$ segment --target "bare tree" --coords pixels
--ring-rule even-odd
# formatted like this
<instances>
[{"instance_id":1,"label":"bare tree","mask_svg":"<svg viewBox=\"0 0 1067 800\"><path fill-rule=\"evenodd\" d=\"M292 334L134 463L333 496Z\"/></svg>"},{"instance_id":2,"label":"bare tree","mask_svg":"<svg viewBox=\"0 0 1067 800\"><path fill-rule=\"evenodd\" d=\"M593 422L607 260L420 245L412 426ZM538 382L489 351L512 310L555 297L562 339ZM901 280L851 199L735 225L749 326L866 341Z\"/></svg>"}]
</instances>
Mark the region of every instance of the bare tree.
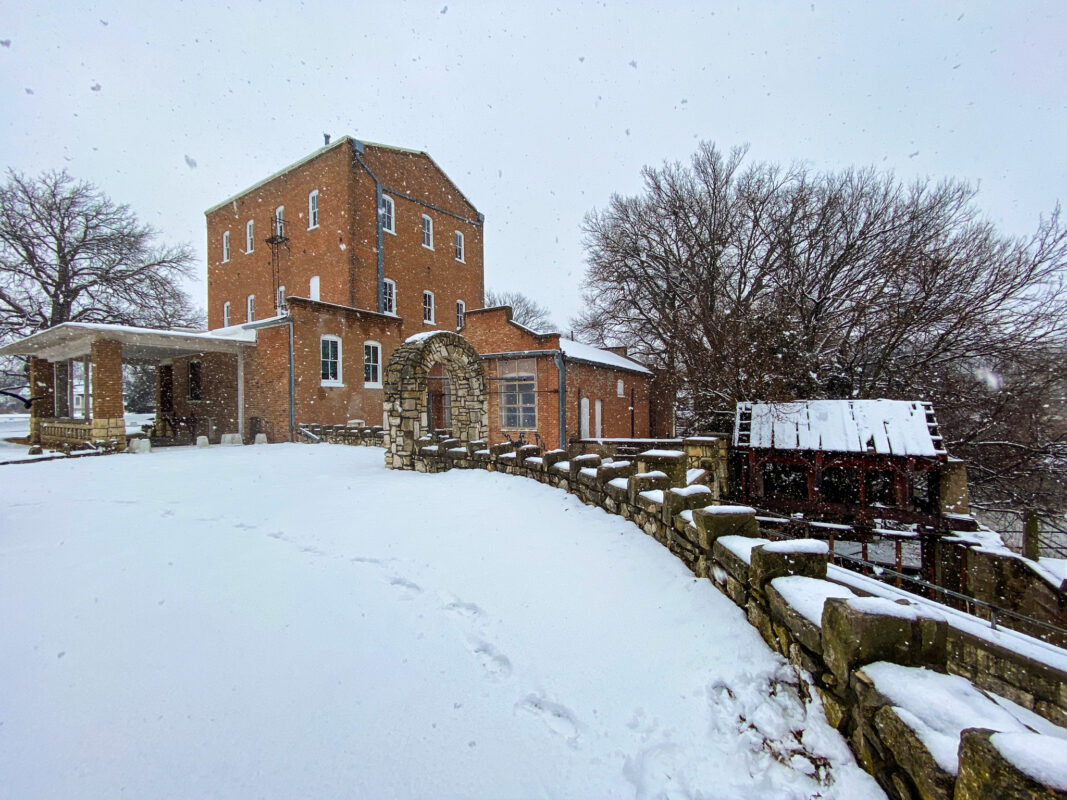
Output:
<instances>
[{"instance_id":1,"label":"bare tree","mask_svg":"<svg viewBox=\"0 0 1067 800\"><path fill-rule=\"evenodd\" d=\"M92 184L77 181L64 172L47 172L34 179L9 170L6 183L0 189L0 339L22 336L65 322L100 322L162 327L195 325L201 320L179 283L192 275L193 252L187 245L172 247L155 244L156 231L139 221L128 206L114 203Z\"/></svg>"},{"instance_id":2,"label":"bare tree","mask_svg":"<svg viewBox=\"0 0 1067 800\"><path fill-rule=\"evenodd\" d=\"M486 288L484 300L486 308L502 306L506 305L511 307L514 321L531 329L540 332L552 330L555 326L551 319L549 310L531 298L519 292L511 291L498 291Z\"/></svg>"},{"instance_id":3,"label":"bare tree","mask_svg":"<svg viewBox=\"0 0 1067 800\"><path fill-rule=\"evenodd\" d=\"M1067 331L1067 236L1058 207L1026 240L1003 236L979 214L975 189L957 181L904 183L870 168L820 174L803 165L749 164L743 148L726 155L704 143L687 165L675 163L643 170L644 190L635 197L613 196L606 209L590 213L584 221L588 268L585 284L586 309L575 324L585 338L595 344L624 345L650 365L675 378L680 402L687 412L681 427L702 427L741 400L835 397L887 397L929 399L936 403L951 444L973 463L980 503L1027 502L1049 509L1062 502L1062 429L1064 372L1050 353L1062 353ZM1004 377L994 388L979 376L995 373Z\"/></svg>"}]
</instances>

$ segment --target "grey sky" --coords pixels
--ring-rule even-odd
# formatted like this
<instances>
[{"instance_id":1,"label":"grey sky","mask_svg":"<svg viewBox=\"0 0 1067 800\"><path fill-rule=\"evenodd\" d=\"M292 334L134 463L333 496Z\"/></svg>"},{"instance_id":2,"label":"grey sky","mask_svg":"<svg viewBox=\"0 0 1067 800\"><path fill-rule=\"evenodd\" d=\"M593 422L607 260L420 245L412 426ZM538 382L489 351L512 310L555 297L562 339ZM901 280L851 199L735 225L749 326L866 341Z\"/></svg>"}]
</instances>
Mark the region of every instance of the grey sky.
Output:
<instances>
[{"instance_id":1,"label":"grey sky","mask_svg":"<svg viewBox=\"0 0 1067 800\"><path fill-rule=\"evenodd\" d=\"M436 3L40 3L0 1L0 148L4 165L28 172L64 167L77 177L92 180L174 240L193 242L204 274L204 210L321 145L323 132L427 150L486 216L486 280L492 288L521 290L550 307L561 326L577 311L583 266L580 227L583 215L616 193L638 190L642 165L688 158L701 138L725 148L749 142L752 160L807 161L818 167L876 164L902 176L954 176L981 183L980 204L1005 232L1027 235L1063 193L1067 171L1067 2L917 2L504 4L442 0ZM203 283L191 287L198 303L205 302Z\"/></svg>"}]
</instances>

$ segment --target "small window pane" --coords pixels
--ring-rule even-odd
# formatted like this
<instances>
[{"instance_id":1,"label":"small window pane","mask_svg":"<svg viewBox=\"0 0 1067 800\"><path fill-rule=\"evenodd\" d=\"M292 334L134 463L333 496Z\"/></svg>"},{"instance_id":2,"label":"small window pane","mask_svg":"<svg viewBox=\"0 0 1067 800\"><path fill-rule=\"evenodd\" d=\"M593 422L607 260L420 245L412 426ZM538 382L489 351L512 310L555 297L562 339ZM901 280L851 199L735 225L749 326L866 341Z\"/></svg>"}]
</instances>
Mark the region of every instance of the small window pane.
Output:
<instances>
[{"instance_id":1,"label":"small window pane","mask_svg":"<svg viewBox=\"0 0 1067 800\"><path fill-rule=\"evenodd\" d=\"M380 383L380 348L377 344L367 343L364 349L364 378L366 383L372 384L376 384Z\"/></svg>"},{"instance_id":2,"label":"small window pane","mask_svg":"<svg viewBox=\"0 0 1067 800\"><path fill-rule=\"evenodd\" d=\"M321 343L321 379L324 381L339 381L339 342L335 339L322 338Z\"/></svg>"}]
</instances>

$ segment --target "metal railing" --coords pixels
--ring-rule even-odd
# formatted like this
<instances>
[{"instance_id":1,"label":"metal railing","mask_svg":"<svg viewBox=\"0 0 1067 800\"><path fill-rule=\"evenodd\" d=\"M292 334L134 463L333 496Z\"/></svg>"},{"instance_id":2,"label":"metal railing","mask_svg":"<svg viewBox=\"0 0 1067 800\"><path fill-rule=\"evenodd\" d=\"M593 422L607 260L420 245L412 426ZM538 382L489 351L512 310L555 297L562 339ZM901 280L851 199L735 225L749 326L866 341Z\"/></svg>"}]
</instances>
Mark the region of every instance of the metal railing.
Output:
<instances>
[{"instance_id":1,"label":"metal railing","mask_svg":"<svg viewBox=\"0 0 1067 800\"><path fill-rule=\"evenodd\" d=\"M925 592L934 601L950 607L956 607L948 599L954 600L964 608L956 608L978 619L989 622L991 629L996 630L1001 617L1014 620L1046 630L1058 635L1062 641L1067 642L1067 629L969 596L926 581L859 558L838 553L833 553L832 558L835 563L851 571L871 570L875 579L884 582L883 576L887 576L896 582L896 586L913 594L921 595ZM977 614L976 609L981 609L987 616ZM922 591L917 591L911 587L919 587Z\"/></svg>"}]
</instances>

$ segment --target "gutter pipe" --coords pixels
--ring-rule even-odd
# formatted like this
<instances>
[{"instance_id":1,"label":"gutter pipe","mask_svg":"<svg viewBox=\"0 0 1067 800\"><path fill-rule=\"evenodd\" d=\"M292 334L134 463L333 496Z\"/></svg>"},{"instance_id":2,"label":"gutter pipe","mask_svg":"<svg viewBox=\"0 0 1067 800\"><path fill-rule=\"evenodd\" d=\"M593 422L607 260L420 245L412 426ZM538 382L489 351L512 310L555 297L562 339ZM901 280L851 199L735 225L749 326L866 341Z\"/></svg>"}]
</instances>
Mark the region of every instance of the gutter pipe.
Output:
<instances>
[{"instance_id":1,"label":"gutter pipe","mask_svg":"<svg viewBox=\"0 0 1067 800\"><path fill-rule=\"evenodd\" d=\"M373 180L375 184L376 208L377 287L377 303L376 308L379 313L384 313L384 298L383 294L384 282L384 238L382 214L383 186L379 179L366 163L362 156L364 147L362 142L354 140L352 144L353 154L355 158Z\"/></svg>"}]
</instances>

